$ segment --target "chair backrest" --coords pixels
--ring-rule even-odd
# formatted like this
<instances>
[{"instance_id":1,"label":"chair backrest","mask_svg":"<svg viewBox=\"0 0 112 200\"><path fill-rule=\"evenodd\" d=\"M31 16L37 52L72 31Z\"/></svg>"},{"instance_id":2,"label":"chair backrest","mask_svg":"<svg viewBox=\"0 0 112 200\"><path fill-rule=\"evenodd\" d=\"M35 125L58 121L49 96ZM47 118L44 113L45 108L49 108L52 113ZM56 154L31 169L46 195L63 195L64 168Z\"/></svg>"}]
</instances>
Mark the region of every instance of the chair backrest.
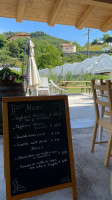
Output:
<instances>
[{"instance_id":1,"label":"chair backrest","mask_svg":"<svg viewBox=\"0 0 112 200\"><path fill-rule=\"evenodd\" d=\"M48 78L46 77L40 77L40 83L39 88L46 88L47 87L48 88L49 87L48 82Z\"/></svg>"},{"instance_id":2,"label":"chair backrest","mask_svg":"<svg viewBox=\"0 0 112 200\"><path fill-rule=\"evenodd\" d=\"M95 84L98 85L105 85L106 84L105 80L101 79L97 80L95 80ZM104 91L101 91L97 90L97 94L100 95L104 94Z\"/></svg>"},{"instance_id":3,"label":"chair backrest","mask_svg":"<svg viewBox=\"0 0 112 200\"><path fill-rule=\"evenodd\" d=\"M110 117L112 122L112 93L111 82L110 80L106 81L106 83L102 85L96 84L94 80L91 81L92 86L93 96L95 109L96 117L99 118L100 118L100 109L99 111L100 107L98 106L108 107L110 111ZM107 96L104 95L104 92L108 93L107 94ZM97 91L100 91L98 92L102 95L99 96ZM103 90L103 95L102 93Z\"/></svg>"},{"instance_id":4,"label":"chair backrest","mask_svg":"<svg viewBox=\"0 0 112 200\"><path fill-rule=\"evenodd\" d=\"M46 77L40 77L40 84L38 89L38 93L39 97L41 95L49 95L49 89L48 78Z\"/></svg>"},{"instance_id":5,"label":"chair backrest","mask_svg":"<svg viewBox=\"0 0 112 200\"><path fill-rule=\"evenodd\" d=\"M100 85L106 85L106 84L105 80L101 79L100 80ZM104 94L104 91L102 89L101 94Z\"/></svg>"},{"instance_id":6,"label":"chair backrest","mask_svg":"<svg viewBox=\"0 0 112 200\"><path fill-rule=\"evenodd\" d=\"M99 79L99 83L100 85L106 85L106 80L103 79ZM106 92L102 90L101 92L101 94L104 94ZM111 82L111 86L112 86L112 82ZM110 80L110 81L112 81ZM97 83L95 82L95 83Z\"/></svg>"}]
</instances>

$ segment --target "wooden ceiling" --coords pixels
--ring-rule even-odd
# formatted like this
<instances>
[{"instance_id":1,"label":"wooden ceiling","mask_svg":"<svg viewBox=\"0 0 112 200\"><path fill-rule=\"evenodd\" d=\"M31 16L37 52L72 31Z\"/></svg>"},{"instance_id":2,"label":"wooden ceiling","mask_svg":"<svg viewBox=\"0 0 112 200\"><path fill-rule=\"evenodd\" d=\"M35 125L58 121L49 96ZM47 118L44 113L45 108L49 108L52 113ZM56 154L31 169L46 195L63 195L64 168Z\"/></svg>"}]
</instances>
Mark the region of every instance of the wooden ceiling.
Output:
<instances>
[{"instance_id":1,"label":"wooden ceiling","mask_svg":"<svg viewBox=\"0 0 112 200\"><path fill-rule=\"evenodd\" d=\"M105 32L109 30L112 30L112 0L0 0L0 17L13 18L15 18L17 22L22 22L22 20L28 20L33 21L44 22L48 23L49 26L53 26L56 24L60 24L73 26L77 28L77 29L81 29L84 27L100 29L101 31Z\"/></svg>"}]
</instances>

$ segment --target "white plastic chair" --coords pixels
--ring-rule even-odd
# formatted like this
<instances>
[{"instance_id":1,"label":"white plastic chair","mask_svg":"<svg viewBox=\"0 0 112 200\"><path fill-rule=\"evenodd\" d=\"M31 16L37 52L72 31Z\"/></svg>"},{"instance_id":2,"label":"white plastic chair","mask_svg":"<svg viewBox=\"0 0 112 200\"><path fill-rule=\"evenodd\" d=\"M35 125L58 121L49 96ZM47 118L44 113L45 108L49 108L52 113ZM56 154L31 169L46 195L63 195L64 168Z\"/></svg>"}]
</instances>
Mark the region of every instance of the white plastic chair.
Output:
<instances>
[{"instance_id":1,"label":"white plastic chair","mask_svg":"<svg viewBox=\"0 0 112 200\"><path fill-rule=\"evenodd\" d=\"M54 93L56 96L57 92L61 92L62 95L62 92L66 93L67 91L59 87L50 79L50 90L51 88L50 94L52 95ZM55 88L54 92L53 92L53 88Z\"/></svg>"},{"instance_id":2,"label":"white plastic chair","mask_svg":"<svg viewBox=\"0 0 112 200\"><path fill-rule=\"evenodd\" d=\"M38 88L38 96L50 95L49 94L49 89L48 78L46 77L40 77L40 84Z\"/></svg>"}]
</instances>

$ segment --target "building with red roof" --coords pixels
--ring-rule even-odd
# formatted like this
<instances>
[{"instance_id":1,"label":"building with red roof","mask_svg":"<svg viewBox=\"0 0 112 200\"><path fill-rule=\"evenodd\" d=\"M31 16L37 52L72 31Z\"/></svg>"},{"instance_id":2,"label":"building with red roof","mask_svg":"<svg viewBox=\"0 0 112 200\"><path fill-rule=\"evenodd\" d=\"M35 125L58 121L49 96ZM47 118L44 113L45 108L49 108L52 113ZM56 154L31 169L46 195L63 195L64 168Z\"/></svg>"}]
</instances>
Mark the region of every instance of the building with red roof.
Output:
<instances>
[{"instance_id":1,"label":"building with red roof","mask_svg":"<svg viewBox=\"0 0 112 200\"><path fill-rule=\"evenodd\" d=\"M13 35L8 38L9 41L11 41L15 40L19 38L23 38L24 39L32 36L28 35L30 34L24 33L19 33L14 35Z\"/></svg>"},{"instance_id":2,"label":"building with red roof","mask_svg":"<svg viewBox=\"0 0 112 200\"><path fill-rule=\"evenodd\" d=\"M76 46L72 44L72 40L70 43L65 43L61 44L62 51L65 53L75 53L76 51Z\"/></svg>"}]
</instances>

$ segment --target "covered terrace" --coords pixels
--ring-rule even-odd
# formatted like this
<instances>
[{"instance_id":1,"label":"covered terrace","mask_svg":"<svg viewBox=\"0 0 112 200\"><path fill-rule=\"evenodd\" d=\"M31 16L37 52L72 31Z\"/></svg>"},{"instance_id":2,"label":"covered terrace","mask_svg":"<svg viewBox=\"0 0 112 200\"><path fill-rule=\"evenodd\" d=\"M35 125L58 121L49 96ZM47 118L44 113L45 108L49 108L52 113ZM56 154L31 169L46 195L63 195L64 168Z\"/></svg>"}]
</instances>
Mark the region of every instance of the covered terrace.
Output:
<instances>
[{"instance_id":1,"label":"covered terrace","mask_svg":"<svg viewBox=\"0 0 112 200\"><path fill-rule=\"evenodd\" d=\"M110 161L110 165L107 169L103 163L103 154L105 153L105 149L102 144L102 152L98 147L95 153L91 155L90 151L89 151L94 122L94 112L93 101L90 96L84 95L79 96L75 95L75 98L69 97L69 105L71 118L73 127L72 126L72 134L74 153L74 158L75 166L76 170L77 194L79 200L111 200L110 187L110 177L111 171L112 161ZM50 26L54 26L56 24L60 24L72 26L76 27L77 29L81 29L85 27L90 28L94 28L99 29L104 32L112 29L112 0L48 0L0 0L0 17L10 18L14 18L18 22L22 23L23 20L28 20L32 21L45 22ZM62 191L58 191L30 198L30 199L57 200L57 199L62 200L71 200L72 196L71 189L65 189ZM0 166L0 200L6 200L5 191L3 161L3 136L0 136L0 155L1 159ZM87 114L88 112L87 120L83 127L74 127L76 123L80 125L80 119L85 118L85 114L83 115L81 114L85 112ZM88 120L92 117L92 124L88 127L85 125L89 124ZM82 99L83 103L79 101ZM76 113L75 117L72 116Z\"/></svg>"}]
</instances>

